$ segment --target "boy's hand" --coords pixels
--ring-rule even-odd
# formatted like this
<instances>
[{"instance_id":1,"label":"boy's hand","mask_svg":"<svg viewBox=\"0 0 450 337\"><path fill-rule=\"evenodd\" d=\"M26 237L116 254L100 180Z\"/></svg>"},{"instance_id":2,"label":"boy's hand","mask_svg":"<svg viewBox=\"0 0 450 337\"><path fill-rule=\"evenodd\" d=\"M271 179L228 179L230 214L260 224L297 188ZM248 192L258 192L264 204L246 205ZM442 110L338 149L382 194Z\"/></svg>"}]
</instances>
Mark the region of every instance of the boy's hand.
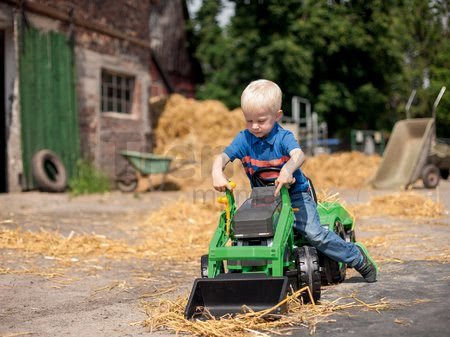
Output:
<instances>
[{"instance_id":1,"label":"boy's hand","mask_svg":"<svg viewBox=\"0 0 450 337\"><path fill-rule=\"evenodd\" d=\"M286 185L287 188L289 188L291 184L295 183L295 179L291 173L283 167L281 170L279 175L275 182L276 189L274 195L274 196L278 196L283 185Z\"/></svg>"},{"instance_id":2,"label":"boy's hand","mask_svg":"<svg viewBox=\"0 0 450 337\"><path fill-rule=\"evenodd\" d=\"M224 175L225 174L221 173L217 175L214 175L213 178L213 185L215 189L216 190L220 192L225 192L227 188L228 189L231 190L232 188L228 180Z\"/></svg>"}]
</instances>

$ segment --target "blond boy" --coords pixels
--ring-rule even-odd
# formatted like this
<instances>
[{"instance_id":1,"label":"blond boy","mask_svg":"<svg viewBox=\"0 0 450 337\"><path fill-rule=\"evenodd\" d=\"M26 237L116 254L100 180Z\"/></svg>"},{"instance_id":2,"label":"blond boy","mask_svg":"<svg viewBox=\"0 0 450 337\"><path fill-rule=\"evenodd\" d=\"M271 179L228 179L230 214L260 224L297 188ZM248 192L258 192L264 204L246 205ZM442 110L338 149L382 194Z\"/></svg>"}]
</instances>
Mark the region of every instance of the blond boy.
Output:
<instances>
[{"instance_id":1,"label":"blond boy","mask_svg":"<svg viewBox=\"0 0 450 337\"><path fill-rule=\"evenodd\" d=\"M291 132L283 129L278 123L282 115L281 105L282 97L282 92L277 84L268 80L260 79L249 84L242 93L241 100L241 106L246 122L246 130L241 131L232 142L214 161L212 169L213 187L220 192L231 188L223 171L228 162L240 159L249 178L259 169L267 167L275 167L281 169L275 180L275 195L279 195L282 185L288 186L293 209L297 209L295 213L295 230L306 238L312 246L335 261L345 263L360 272L367 282L375 282L377 278L377 266L371 258L363 245L347 242L333 232L328 230L321 226L316 204L312 197L310 184L300 169L306 157Z\"/></svg>"}]
</instances>

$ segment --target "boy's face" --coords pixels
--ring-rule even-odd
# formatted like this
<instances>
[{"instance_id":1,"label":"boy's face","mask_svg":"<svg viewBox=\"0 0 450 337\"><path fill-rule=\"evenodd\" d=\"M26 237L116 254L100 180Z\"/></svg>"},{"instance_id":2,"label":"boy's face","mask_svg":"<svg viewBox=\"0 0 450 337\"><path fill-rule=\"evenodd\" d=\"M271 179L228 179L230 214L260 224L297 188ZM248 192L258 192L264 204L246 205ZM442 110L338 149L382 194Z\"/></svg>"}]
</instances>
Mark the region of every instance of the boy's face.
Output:
<instances>
[{"instance_id":1,"label":"boy's face","mask_svg":"<svg viewBox=\"0 0 450 337\"><path fill-rule=\"evenodd\" d=\"M269 134L273 128L275 123L280 119L282 115L282 111L280 110L277 112L273 112L261 110L256 110L254 111L244 111L244 116L246 120L246 126L247 130L255 136L259 138L263 138Z\"/></svg>"}]
</instances>

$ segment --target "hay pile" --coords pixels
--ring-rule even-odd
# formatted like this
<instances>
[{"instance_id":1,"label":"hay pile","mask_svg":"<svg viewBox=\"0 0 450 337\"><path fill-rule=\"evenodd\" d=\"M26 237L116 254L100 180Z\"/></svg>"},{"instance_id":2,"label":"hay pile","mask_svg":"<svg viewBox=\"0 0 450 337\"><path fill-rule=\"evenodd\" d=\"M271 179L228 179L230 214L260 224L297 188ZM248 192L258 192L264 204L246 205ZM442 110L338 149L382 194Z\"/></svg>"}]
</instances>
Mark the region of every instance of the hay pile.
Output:
<instances>
[{"instance_id":1,"label":"hay pile","mask_svg":"<svg viewBox=\"0 0 450 337\"><path fill-rule=\"evenodd\" d=\"M388 215L411 219L430 218L438 218L444 215L444 207L442 203L436 202L417 193L410 191L404 191L387 195L373 197L367 204L353 206L349 208L358 216L369 216Z\"/></svg>"},{"instance_id":2,"label":"hay pile","mask_svg":"<svg viewBox=\"0 0 450 337\"><path fill-rule=\"evenodd\" d=\"M245 122L241 109L236 109L230 112L222 102L212 100L198 101L175 94L169 97L160 116L155 130L156 144L155 152L167 156L174 157L173 167L177 167L181 165L180 169L169 175L170 180L175 183L182 189L212 189L211 170L213 159L229 144L239 131L245 129ZM249 185L240 163L237 161L226 170L227 176L236 182L242 188Z\"/></svg>"},{"instance_id":3,"label":"hay pile","mask_svg":"<svg viewBox=\"0 0 450 337\"><path fill-rule=\"evenodd\" d=\"M309 328L310 334L315 333L316 325L321 322L334 322L329 317L337 312L354 308L365 310L372 310L377 312L390 309L391 305L387 300L382 299L378 302L368 304L358 299L354 296L342 297L330 302L319 305L305 305L297 298L304 288L287 298L288 306L288 315L282 315L278 320L266 320L261 317L268 311L240 314L232 318L212 319L204 321L191 321L184 319L184 310L187 302L186 298L179 297L173 301L169 300L161 300L155 308L155 303L143 303L144 312L150 317L143 322L151 331L168 330L177 334L184 333L196 336L217 337L248 336L253 335L267 336L271 334L280 335L290 334L300 326Z\"/></svg>"},{"instance_id":4,"label":"hay pile","mask_svg":"<svg viewBox=\"0 0 450 337\"><path fill-rule=\"evenodd\" d=\"M169 175L170 180L184 190L199 189L211 189L212 183L210 175L213 159L218 154L229 144L239 131L245 129L245 122L241 109L230 111L220 102L211 100L203 101L198 101L175 94L169 97L166 103L158 108L161 109L155 129L156 153L175 158L173 166L181 168ZM325 154L309 158L303 167L304 172L310 177L318 188L341 187L348 187L352 188L365 186L374 175L381 160L379 156L369 156L356 152L329 155ZM226 172L227 176L238 183L239 188L249 188L249 184L240 163L236 161L233 165L228 165Z\"/></svg>"},{"instance_id":5,"label":"hay pile","mask_svg":"<svg viewBox=\"0 0 450 337\"><path fill-rule=\"evenodd\" d=\"M315 188L332 188L339 187L356 188L366 186L375 175L382 158L379 155L367 156L359 152L350 152L348 153L324 154L314 157L308 158L302 168L303 172L312 180Z\"/></svg>"}]
</instances>

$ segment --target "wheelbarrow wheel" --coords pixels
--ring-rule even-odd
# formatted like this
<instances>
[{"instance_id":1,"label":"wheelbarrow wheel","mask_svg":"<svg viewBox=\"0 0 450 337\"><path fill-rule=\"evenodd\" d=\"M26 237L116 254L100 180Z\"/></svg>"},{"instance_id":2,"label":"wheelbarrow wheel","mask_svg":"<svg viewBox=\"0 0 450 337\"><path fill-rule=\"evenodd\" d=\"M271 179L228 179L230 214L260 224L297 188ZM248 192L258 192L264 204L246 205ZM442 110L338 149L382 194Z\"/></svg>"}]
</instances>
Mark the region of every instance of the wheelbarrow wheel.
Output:
<instances>
[{"instance_id":1,"label":"wheelbarrow wheel","mask_svg":"<svg viewBox=\"0 0 450 337\"><path fill-rule=\"evenodd\" d=\"M436 188L439 183L440 177L440 171L435 165L431 164L427 165L426 165L422 171L422 178L424 186L431 189Z\"/></svg>"},{"instance_id":2,"label":"wheelbarrow wheel","mask_svg":"<svg viewBox=\"0 0 450 337\"><path fill-rule=\"evenodd\" d=\"M132 178L128 179L122 179L117 181L117 186L121 192L133 192L136 188L138 184L138 180L134 178L135 179Z\"/></svg>"},{"instance_id":3,"label":"wheelbarrow wheel","mask_svg":"<svg viewBox=\"0 0 450 337\"><path fill-rule=\"evenodd\" d=\"M297 261L297 269L298 273L299 289L303 287L308 286L312 294L314 301L319 301L321 294L321 278L319 262L319 258L317 252L315 248L310 246L303 246L298 248L297 253L298 255L296 259ZM311 302L308 292L302 294L302 297L305 304Z\"/></svg>"}]
</instances>

